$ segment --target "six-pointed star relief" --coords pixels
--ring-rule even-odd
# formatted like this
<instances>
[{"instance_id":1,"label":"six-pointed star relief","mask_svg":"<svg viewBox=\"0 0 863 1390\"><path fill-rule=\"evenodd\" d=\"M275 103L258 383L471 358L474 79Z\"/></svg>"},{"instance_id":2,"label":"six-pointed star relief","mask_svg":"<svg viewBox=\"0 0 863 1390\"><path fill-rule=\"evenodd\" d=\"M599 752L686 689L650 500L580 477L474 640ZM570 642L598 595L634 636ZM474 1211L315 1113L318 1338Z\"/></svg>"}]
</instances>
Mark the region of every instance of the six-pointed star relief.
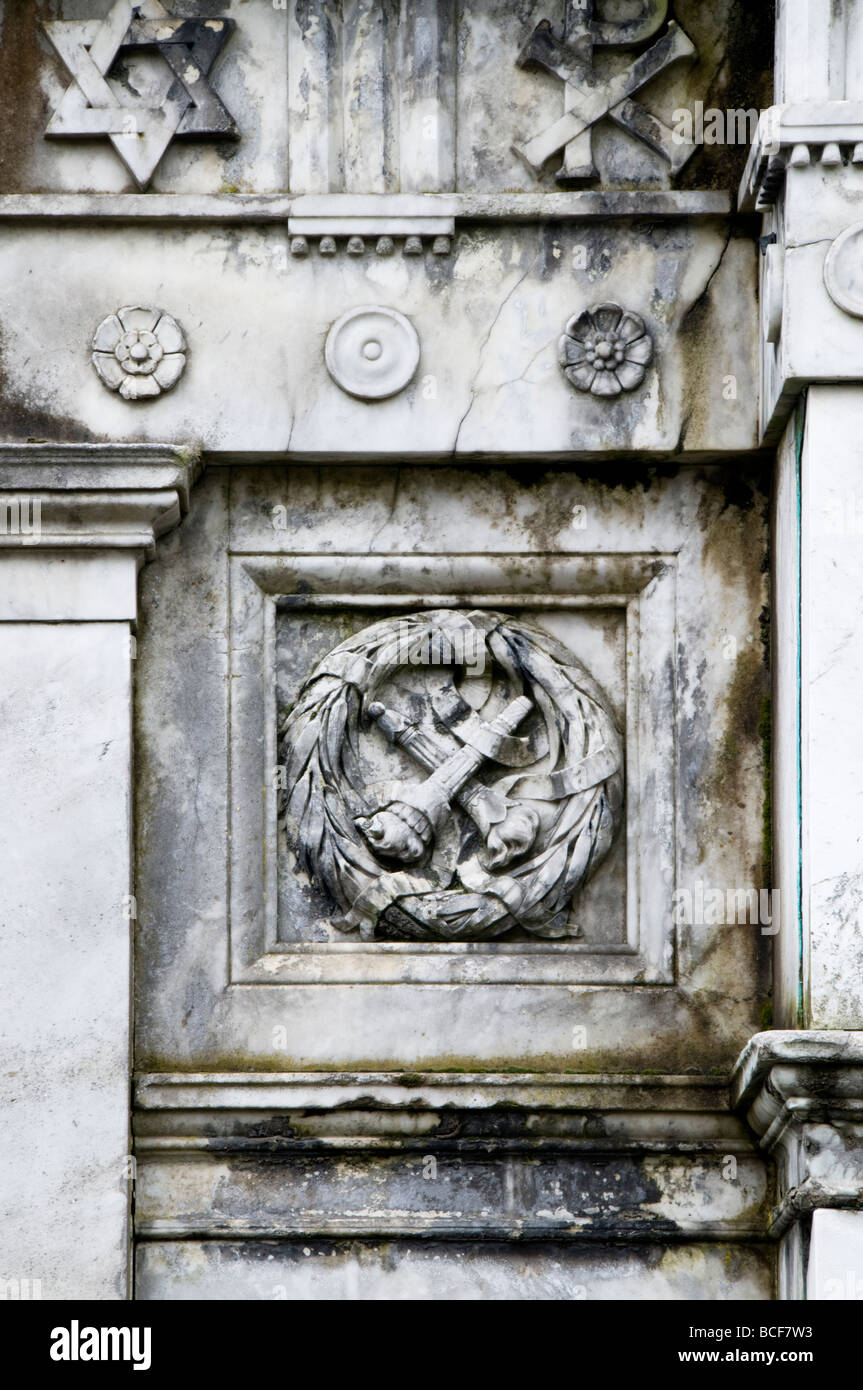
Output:
<instances>
[{"instance_id":1,"label":"six-pointed star relief","mask_svg":"<svg viewBox=\"0 0 863 1390\"><path fill-rule=\"evenodd\" d=\"M48 37L73 77L45 132L48 137L106 135L141 189L145 188L174 135L236 137L235 121L207 83L209 71L234 27L234 21L223 18L173 19L158 0L117 0L103 21L55 21L44 24ZM158 53L168 65L169 84L159 104L154 105L109 74L118 57L146 51Z\"/></svg>"}]
</instances>

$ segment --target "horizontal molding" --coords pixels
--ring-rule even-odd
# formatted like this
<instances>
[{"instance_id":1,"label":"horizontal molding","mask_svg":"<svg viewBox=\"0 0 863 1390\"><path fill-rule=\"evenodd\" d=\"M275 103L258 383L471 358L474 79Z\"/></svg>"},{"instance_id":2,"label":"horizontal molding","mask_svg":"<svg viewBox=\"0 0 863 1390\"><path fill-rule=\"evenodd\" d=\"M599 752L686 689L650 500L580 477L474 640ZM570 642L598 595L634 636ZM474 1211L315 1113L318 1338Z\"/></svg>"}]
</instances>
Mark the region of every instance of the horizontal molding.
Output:
<instances>
[{"instance_id":1,"label":"horizontal molding","mask_svg":"<svg viewBox=\"0 0 863 1390\"><path fill-rule=\"evenodd\" d=\"M294 199L283 195L171 194L138 194L40 193L36 194L9 194L0 196L0 220L16 221L129 222L287 222Z\"/></svg>"},{"instance_id":2,"label":"horizontal molding","mask_svg":"<svg viewBox=\"0 0 863 1390\"><path fill-rule=\"evenodd\" d=\"M785 176L788 156L796 148L805 148L808 156L815 159L824 146L835 144L851 152L853 163L860 164L857 148L863 140L863 102L837 100L799 103L777 106L762 114L757 134L750 149L738 194L738 206L741 211L750 212L762 210L774 203Z\"/></svg>"},{"instance_id":3,"label":"horizontal molding","mask_svg":"<svg viewBox=\"0 0 863 1390\"><path fill-rule=\"evenodd\" d=\"M22 222L263 223L287 224L289 219L365 218L396 219L424 218L449 222L461 220L519 222L629 218L633 217L666 218L727 216L732 210L732 197L725 191L638 190L510 194L463 193L400 195L108 194L60 193L9 194L0 196L0 220Z\"/></svg>"},{"instance_id":4,"label":"horizontal molding","mask_svg":"<svg viewBox=\"0 0 863 1390\"><path fill-rule=\"evenodd\" d=\"M47 441L35 443L0 443L0 492L71 494L88 493L118 494L123 492L154 493L171 490L176 492L182 512L188 510L191 487L202 469L199 451L191 446L161 444L75 443L69 444Z\"/></svg>"},{"instance_id":5,"label":"horizontal molding","mask_svg":"<svg viewBox=\"0 0 863 1390\"><path fill-rule=\"evenodd\" d=\"M139 1074L135 1084L136 1231L140 1239L440 1238L619 1242L764 1239L772 1195L770 1172L740 1121L730 1113L724 1079L707 1076L468 1073L196 1073Z\"/></svg>"},{"instance_id":6,"label":"horizontal molding","mask_svg":"<svg viewBox=\"0 0 863 1390\"><path fill-rule=\"evenodd\" d=\"M863 1210L863 1033L855 1031L790 1030L758 1034L752 1038L740 1057L730 1081L733 1107L744 1116L763 1153L775 1159L778 1177L778 1200L768 1222L768 1235L777 1240L797 1222L806 1223L818 1209Z\"/></svg>"},{"instance_id":7,"label":"horizontal molding","mask_svg":"<svg viewBox=\"0 0 863 1390\"><path fill-rule=\"evenodd\" d=\"M417 236L422 237L452 235L459 204L453 196L429 194L371 195L332 194L328 195L302 195L293 202L288 220L289 233L298 235L343 237L360 236Z\"/></svg>"},{"instance_id":8,"label":"horizontal molding","mask_svg":"<svg viewBox=\"0 0 863 1390\"><path fill-rule=\"evenodd\" d=\"M454 1107L467 1110L486 1110L504 1106L533 1110L599 1109L676 1112L709 1111L728 1113L727 1082L721 1077L545 1073L350 1073L342 1072L272 1073L267 1072L175 1073L139 1073L135 1079L135 1104L141 1111L270 1109L284 1111L294 1109L333 1111L347 1106L437 1110Z\"/></svg>"},{"instance_id":9,"label":"horizontal molding","mask_svg":"<svg viewBox=\"0 0 863 1390\"><path fill-rule=\"evenodd\" d=\"M619 1245L646 1243L655 1246L675 1242L764 1242L766 1235L764 1223L683 1222L617 1219L609 1224L593 1224L589 1218L576 1217L573 1222L486 1218L480 1221L410 1218L403 1215L389 1221L379 1214L362 1220L353 1213L320 1218L255 1222L249 1219L185 1218L179 1216L160 1219L135 1218L135 1235L137 1241L225 1240L242 1242L300 1239L395 1239L523 1241L569 1240Z\"/></svg>"},{"instance_id":10,"label":"horizontal molding","mask_svg":"<svg viewBox=\"0 0 863 1390\"><path fill-rule=\"evenodd\" d=\"M779 1238L797 1221L810 1218L817 1209L863 1211L863 1188L860 1184L858 1175L858 1181L850 1179L844 1183L825 1181L809 1176L800 1184L788 1192L772 1213L768 1225L768 1232L771 1238Z\"/></svg>"},{"instance_id":11,"label":"horizontal molding","mask_svg":"<svg viewBox=\"0 0 863 1390\"><path fill-rule=\"evenodd\" d=\"M152 556L156 539L176 526L189 506L190 489L202 466L197 451L164 445L0 444L0 504L5 509L0 524L0 552L27 554L58 550L98 551L131 549ZM15 527L16 508L23 521Z\"/></svg>"},{"instance_id":12,"label":"horizontal molding","mask_svg":"<svg viewBox=\"0 0 863 1390\"><path fill-rule=\"evenodd\" d=\"M202 466L196 450L160 445L72 444L0 444L0 622L136 621L137 614L136 575L141 563L154 555L157 539L178 525L188 507L191 487Z\"/></svg>"},{"instance_id":13,"label":"horizontal molding","mask_svg":"<svg viewBox=\"0 0 863 1390\"><path fill-rule=\"evenodd\" d=\"M378 1236L427 1238L629 1240L638 1239L764 1239L771 1187L765 1166L757 1154L608 1152L603 1154L533 1149L515 1153L487 1140L482 1148L441 1147L431 1134L409 1151L280 1152L223 1150L158 1152L136 1145L136 1231L141 1238L199 1238L288 1239L299 1235L369 1238Z\"/></svg>"},{"instance_id":14,"label":"horizontal molding","mask_svg":"<svg viewBox=\"0 0 863 1390\"><path fill-rule=\"evenodd\" d=\"M0 534L0 547L29 550L59 547L110 548L152 544L153 540L174 527L181 519L181 505L178 493L174 488L120 491L113 490L93 491L74 488L46 491L29 488L23 491L20 485L14 489L0 488L0 502L25 499L30 508L38 505L42 529L39 535Z\"/></svg>"},{"instance_id":15,"label":"horizontal molding","mask_svg":"<svg viewBox=\"0 0 863 1390\"><path fill-rule=\"evenodd\" d=\"M796 1097L821 1103L863 1097L863 1032L822 1030L779 1030L755 1035L743 1050L731 1076L731 1097L734 1108L747 1111L762 1098L761 1117L758 1122L759 1133L764 1133L774 1121L788 1099Z\"/></svg>"},{"instance_id":16,"label":"horizontal molding","mask_svg":"<svg viewBox=\"0 0 863 1390\"><path fill-rule=\"evenodd\" d=\"M236 538L230 550L261 590L276 597L282 612L321 604L366 601L371 606L388 605L402 597L407 607L420 600L493 603L525 597L530 604L536 597L559 608L571 599L579 608L593 595L605 606L616 603L621 606L673 571L677 563L676 552L657 552L490 552L448 554L417 552L401 556L387 556L387 572L382 575L379 555L285 552L289 537L280 540L276 531L272 552L244 550L242 538Z\"/></svg>"}]
</instances>

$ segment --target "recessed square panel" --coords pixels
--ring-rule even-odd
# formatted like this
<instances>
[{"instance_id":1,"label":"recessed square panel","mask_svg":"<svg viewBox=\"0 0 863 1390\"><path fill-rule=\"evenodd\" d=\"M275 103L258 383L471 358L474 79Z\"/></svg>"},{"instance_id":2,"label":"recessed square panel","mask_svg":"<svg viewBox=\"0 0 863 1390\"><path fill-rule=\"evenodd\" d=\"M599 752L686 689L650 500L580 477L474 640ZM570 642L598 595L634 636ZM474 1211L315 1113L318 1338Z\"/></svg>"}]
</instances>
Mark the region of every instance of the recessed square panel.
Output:
<instances>
[{"instance_id":1,"label":"recessed square panel","mask_svg":"<svg viewBox=\"0 0 863 1390\"><path fill-rule=\"evenodd\" d=\"M673 957L669 903L674 883L674 725L660 714L674 705L671 672L676 564L673 556L560 556L530 566L530 556L389 559L384 572L363 557L236 556L231 563L232 618L232 956L235 981L489 983L528 979L538 982L669 982ZM480 677L471 667L419 649L396 664L382 687L356 695L356 660L367 663L377 633L420 632L442 612L454 623L493 629L558 655L523 728L502 734L504 754L517 760L539 750L531 765L499 766L487 743L495 724L527 689L508 685L494 659ZM423 798L447 771L434 769L434 744L455 762L473 755L477 769L465 786L484 802L505 787L505 801L533 807L535 837L528 846L503 841L511 860L497 877L489 871L490 829L458 786L436 825L429 825ZM596 745L612 740L579 728L565 748L549 750L540 728L560 725L559 703L570 690L577 719L591 698L566 684L573 671L583 671L586 688L594 689L619 739L617 763ZM297 764L278 731L296 724L295 708L311 678L322 679L341 710L338 740L329 728L319 749L319 712L313 701L307 726L292 736L301 749ZM383 736L365 713L374 692L387 717L416 727L433 752L424 777L408 742ZM349 707L356 709L348 736L357 777L356 795L343 797L329 841L330 808L342 773L334 771ZM374 913L340 899L340 853L349 878L370 864L370 849L380 872L359 906L371 895ZM460 755L439 713L445 695L469 714ZM379 820L406 838L406 845L364 843L357 828ZM299 766L321 795L302 798L299 821L289 808ZM613 807L591 804L591 788L607 784L619 766L619 790ZM658 815L640 816L645 778L661 790ZM493 913L498 881L514 914ZM551 906L530 918L523 906L541 899ZM426 713L417 715L428 689L436 691ZM380 906L380 883L395 900ZM578 839L593 814L589 838ZM318 760L308 773L308 748ZM579 876L579 851L589 870Z\"/></svg>"}]
</instances>

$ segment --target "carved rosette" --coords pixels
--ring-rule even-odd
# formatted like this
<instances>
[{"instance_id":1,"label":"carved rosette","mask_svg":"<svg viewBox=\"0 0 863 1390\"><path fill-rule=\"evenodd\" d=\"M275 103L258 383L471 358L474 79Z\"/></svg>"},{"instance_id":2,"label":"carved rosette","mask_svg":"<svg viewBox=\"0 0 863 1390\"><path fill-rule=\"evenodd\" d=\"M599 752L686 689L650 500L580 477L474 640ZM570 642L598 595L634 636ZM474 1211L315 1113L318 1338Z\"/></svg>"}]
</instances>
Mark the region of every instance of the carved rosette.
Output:
<instances>
[{"instance_id":1,"label":"carved rosette","mask_svg":"<svg viewBox=\"0 0 863 1390\"><path fill-rule=\"evenodd\" d=\"M154 398L175 385L184 371L186 362L186 345L183 333L176 320L158 308L147 306L126 306L104 319L97 329L92 342L92 361L97 374L106 386L128 400Z\"/></svg>"},{"instance_id":2,"label":"carved rosette","mask_svg":"<svg viewBox=\"0 0 863 1390\"><path fill-rule=\"evenodd\" d=\"M342 390L360 399L377 400L395 395L407 385L415 374L420 358L419 338L413 325L407 317L392 308L381 306L361 306L345 312L333 325L326 340L325 359L329 374Z\"/></svg>"},{"instance_id":3,"label":"carved rosette","mask_svg":"<svg viewBox=\"0 0 863 1390\"><path fill-rule=\"evenodd\" d=\"M299 870L308 874L343 914L335 925L363 936L454 941L493 938L518 929L539 937L558 938L581 934L571 919L571 899L608 853L620 820L623 795L623 744L602 692L566 648L544 631L499 613L438 610L378 622L333 649L305 682L281 729L286 770L285 830Z\"/></svg>"},{"instance_id":4,"label":"carved rosette","mask_svg":"<svg viewBox=\"0 0 863 1390\"><path fill-rule=\"evenodd\" d=\"M599 396L609 397L633 390L644 381L646 369L653 357L653 341L641 316L608 302L583 312L570 319L559 342L559 361L567 378L576 389Z\"/></svg>"}]
</instances>

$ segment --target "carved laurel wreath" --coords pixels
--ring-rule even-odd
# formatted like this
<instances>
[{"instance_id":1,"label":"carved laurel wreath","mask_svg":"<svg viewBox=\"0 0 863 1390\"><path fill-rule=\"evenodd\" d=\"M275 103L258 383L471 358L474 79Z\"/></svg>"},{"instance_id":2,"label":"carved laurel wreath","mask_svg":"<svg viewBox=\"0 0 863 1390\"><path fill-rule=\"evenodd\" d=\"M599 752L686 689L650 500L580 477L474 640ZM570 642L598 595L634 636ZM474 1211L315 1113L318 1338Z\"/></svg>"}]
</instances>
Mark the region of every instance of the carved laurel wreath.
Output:
<instances>
[{"instance_id":1,"label":"carved laurel wreath","mask_svg":"<svg viewBox=\"0 0 863 1390\"><path fill-rule=\"evenodd\" d=\"M436 610L375 623L331 651L307 680L283 723L283 760L286 766L285 826L297 863L344 913L335 925L369 940L380 936L454 941L494 938L517 927L543 938L578 934L569 923L571 898L607 854L618 826L622 802L622 742L602 694L584 668L549 633L499 613ZM495 671L496 691L477 712L460 694L452 677L467 643ZM407 661L431 679L424 717L413 708L408 719L386 705L394 675ZM381 755L387 738L418 779L371 785L361 746L370 738Z\"/></svg>"}]
</instances>

